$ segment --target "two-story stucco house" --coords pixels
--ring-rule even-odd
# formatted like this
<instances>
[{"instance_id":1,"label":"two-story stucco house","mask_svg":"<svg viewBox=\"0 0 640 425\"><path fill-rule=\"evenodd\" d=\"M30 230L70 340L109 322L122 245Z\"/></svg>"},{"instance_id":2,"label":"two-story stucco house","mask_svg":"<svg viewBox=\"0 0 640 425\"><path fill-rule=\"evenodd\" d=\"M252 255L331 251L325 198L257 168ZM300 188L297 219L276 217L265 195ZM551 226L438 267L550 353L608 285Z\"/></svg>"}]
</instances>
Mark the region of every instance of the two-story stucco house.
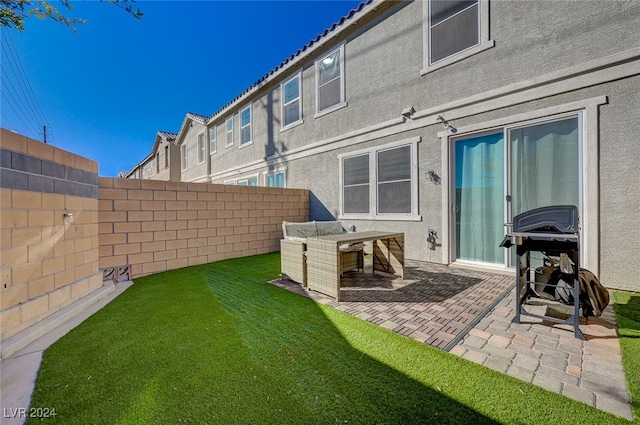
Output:
<instances>
[{"instance_id":1,"label":"two-story stucco house","mask_svg":"<svg viewBox=\"0 0 640 425\"><path fill-rule=\"evenodd\" d=\"M181 181L186 182L209 182L209 172L211 163L210 158L209 138L208 131L206 124L208 117L192 113L187 113L185 117L180 130L175 140L175 144L180 148L180 165Z\"/></svg>"},{"instance_id":2,"label":"two-story stucco house","mask_svg":"<svg viewBox=\"0 0 640 425\"><path fill-rule=\"evenodd\" d=\"M206 120L187 115L176 143L187 146L181 180L219 183L306 188L311 190L311 220L337 219L360 230L381 229L405 232L406 258L498 271L512 268L513 256L499 245L513 216L537 207L562 204L577 205L580 216L581 265L595 272L607 287L640 290L639 222L635 216L640 206L640 152L636 136L640 114L640 1L581 2L560 0L512 1L475 0L465 1L403 1L367 0ZM437 236L435 247L426 242L430 230Z\"/></svg>"},{"instance_id":3,"label":"two-story stucco house","mask_svg":"<svg viewBox=\"0 0 640 425\"><path fill-rule=\"evenodd\" d=\"M124 174L125 178L177 181L181 181L180 164L180 148L174 143L178 134L162 131L158 131L150 154L137 164L128 172Z\"/></svg>"}]
</instances>

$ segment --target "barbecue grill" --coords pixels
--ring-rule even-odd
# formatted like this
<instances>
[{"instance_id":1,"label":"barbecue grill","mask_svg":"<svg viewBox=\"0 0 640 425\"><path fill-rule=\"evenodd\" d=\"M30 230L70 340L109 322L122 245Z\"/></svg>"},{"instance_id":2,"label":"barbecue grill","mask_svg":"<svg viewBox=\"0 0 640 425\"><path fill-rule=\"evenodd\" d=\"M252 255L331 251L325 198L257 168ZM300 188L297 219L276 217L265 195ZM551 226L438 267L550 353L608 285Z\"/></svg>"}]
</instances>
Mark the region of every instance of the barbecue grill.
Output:
<instances>
[{"instance_id":1,"label":"barbecue grill","mask_svg":"<svg viewBox=\"0 0 640 425\"><path fill-rule=\"evenodd\" d=\"M574 333L577 338L585 339L579 328L579 259L580 255L579 230L579 219L577 207L572 205L542 207L527 211L514 217L512 225L512 232L506 235L500 246L507 248L515 245L516 253L516 313L513 321L519 324L521 315L528 315L556 323L571 324L574 329ZM530 281L531 275L530 252L541 252L550 257L559 257L562 271L567 274L573 276L572 288L573 300L573 315L565 320L544 315L535 314L526 310L524 306L525 302L533 296L537 296L534 287L542 283Z\"/></svg>"}]
</instances>

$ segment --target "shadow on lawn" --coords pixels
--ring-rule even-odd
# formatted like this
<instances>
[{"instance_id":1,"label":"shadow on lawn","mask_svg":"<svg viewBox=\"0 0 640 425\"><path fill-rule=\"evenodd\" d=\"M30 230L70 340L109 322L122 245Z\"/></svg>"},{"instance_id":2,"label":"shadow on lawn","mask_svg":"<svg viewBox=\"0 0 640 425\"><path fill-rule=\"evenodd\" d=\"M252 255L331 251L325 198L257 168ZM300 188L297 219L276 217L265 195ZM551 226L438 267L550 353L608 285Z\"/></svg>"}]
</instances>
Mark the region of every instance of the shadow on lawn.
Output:
<instances>
[{"instance_id":1,"label":"shadow on lawn","mask_svg":"<svg viewBox=\"0 0 640 425\"><path fill-rule=\"evenodd\" d=\"M256 418L265 423L346 423L350 424L373 423L421 424L428 423L473 424L492 424L496 422L472 409L455 401L437 389L428 386L354 348L341 332L315 302L271 285L239 282L220 268L209 270L201 269L220 304L228 313L240 339L233 344L242 347L237 356L250 359L255 379L248 379L243 390L254 395L245 408L237 412L236 423L255 422ZM356 338L367 338L367 334L356 334Z\"/></svg>"}]
</instances>

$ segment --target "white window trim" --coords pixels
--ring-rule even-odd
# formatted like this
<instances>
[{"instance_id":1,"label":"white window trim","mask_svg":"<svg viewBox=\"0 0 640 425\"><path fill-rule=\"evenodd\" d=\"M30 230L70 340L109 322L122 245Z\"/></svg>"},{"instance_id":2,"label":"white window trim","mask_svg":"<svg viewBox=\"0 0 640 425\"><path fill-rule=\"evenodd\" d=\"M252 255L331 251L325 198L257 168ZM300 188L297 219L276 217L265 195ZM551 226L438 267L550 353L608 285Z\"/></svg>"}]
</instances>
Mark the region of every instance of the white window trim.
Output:
<instances>
[{"instance_id":1,"label":"white window trim","mask_svg":"<svg viewBox=\"0 0 640 425\"><path fill-rule=\"evenodd\" d=\"M206 159L206 151L207 139L205 131L201 131L203 132L198 133L196 138L197 148L197 164L200 165L204 163ZM201 148L201 144L200 146L201 136L202 138L203 144ZM202 156L201 158L201 154L202 152Z\"/></svg>"},{"instance_id":2,"label":"white window trim","mask_svg":"<svg viewBox=\"0 0 640 425\"><path fill-rule=\"evenodd\" d=\"M423 68L421 71L421 76L429 73L491 48L495 46L495 41L489 38L489 0L479 0L479 10L480 16L479 33L479 43L476 45L454 54L433 64L430 64L430 15L429 10L430 4L430 0L423 0Z\"/></svg>"},{"instance_id":3,"label":"white window trim","mask_svg":"<svg viewBox=\"0 0 640 425\"><path fill-rule=\"evenodd\" d=\"M216 154L217 150L217 126L214 125L208 129L209 140L210 150L210 155ZM214 136L215 137L211 138L211 132L212 128L214 131Z\"/></svg>"},{"instance_id":4,"label":"white window trim","mask_svg":"<svg viewBox=\"0 0 640 425\"><path fill-rule=\"evenodd\" d=\"M248 184L249 180L255 179L256 181L256 186L259 186L260 183L259 174L255 174L253 175L249 175L240 179L237 180L237 184L240 185L241 182L247 182L247 186L249 186Z\"/></svg>"},{"instance_id":5,"label":"white window trim","mask_svg":"<svg viewBox=\"0 0 640 425\"><path fill-rule=\"evenodd\" d=\"M421 221L422 218L419 214L418 148L417 144L422 140L419 136L383 145L338 155L339 164L340 210L339 219L367 220L388 221ZM411 213L401 214L394 213L388 214L382 214L377 212L377 205L378 201L377 196L378 189L377 170L377 153L383 151L401 147L406 145L411 146L411 179L412 183L411 192ZM343 159L358 156L364 155L369 153L370 193L370 206L368 214L347 214L343 213L343 172L342 163Z\"/></svg>"},{"instance_id":6,"label":"white window trim","mask_svg":"<svg viewBox=\"0 0 640 425\"><path fill-rule=\"evenodd\" d=\"M234 119L233 114L232 116L226 119L225 122L225 149L234 145ZM229 120L231 123L231 131L228 130L228 126ZM231 133L231 142L228 141L228 134Z\"/></svg>"},{"instance_id":7,"label":"white window trim","mask_svg":"<svg viewBox=\"0 0 640 425\"><path fill-rule=\"evenodd\" d=\"M239 115L240 123L240 128L239 132L240 136L239 145L239 149L247 146L253 144L253 131L252 124L253 120L252 111L252 105L250 104L241 110ZM249 111L249 123L243 127L242 123L242 113L248 109ZM242 133L243 129L248 126L249 128L249 140L245 142L242 141Z\"/></svg>"},{"instance_id":8,"label":"white window trim","mask_svg":"<svg viewBox=\"0 0 640 425\"><path fill-rule=\"evenodd\" d=\"M188 168L188 158L187 145L182 143L180 151L181 171L186 171Z\"/></svg>"},{"instance_id":9,"label":"white window trim","mask_svg":"<svg viewBox=\"0 0 640 425\"><path fill-rule=\"evenodd\" d=\"M287 125L282 125L280 130L281 132L297 126L304 122L303 118L302 97L303 96L302 89L303 89L302 82L302 72L298 71L297 73L281 83L280 87L281 93L281 122L284 124L285 116L285 85L287 84L297 77L298 79L298 93L299 91L298 102L299 118L298 120Z\"/></svg>"},{"instance_id":10,"label":"white window trim","mask_svg":"<svg viewBox=\"0 0 640 425\"><path fill-rule=\"evenodd\" d=\"M598 106L607 103L607 98L602 96L528 112L456 129L455 136L449 132L441 132L437 135L441 139L442 161L442 186L449 190L442 190L442 229L450 229L450 211L454 197L451 192L449 176L453 169L451 152L452 146L452 140L491 130L531 123L537 120L545 121L565 115L569 116L582 112L582 141L580 149L580 154L582 190L580 194L581 204L581 246L599 247L599 224L598 207L600 203L599 191L593 188L599 188L598 165L598 142L599 138L598 121ZM599 249L581 250L581 265L599 275ZM451 253L452 248L451 233L446 237L442 239L443 260L444 264L451 264L453 260Z\"/></svg>"},{"instance_id":11,"label":"white window trim","mask_svg":"<svg viewBox=\"0 0 640 425\"><path fill-rule=\"evenodd\" d=\"M314 118L317 118L347 106L346 98L345 65L345 43L342 43L341 45L324 55L314 62L314 67L316 76L315 85L315 95L316 97ZM336 51L340 51L340 77L341 81L340 90L340 102L322 111L318 111L319 93L319 63L329 56L335 53Z\"/></svg>"},{"instance_id":12,"label":"white window trim","mask_svg":"<svg viewBox=\"0 0 640 425\"><path fill-rule=\"evenodd\" d=\"M268 186L268 177L274 175L281 173L285 174L284 175L284 188L287 188L287 167L278 167L278 168L268 171L263 172L264 182L264 187Z\"/></svg>"}]
</instances>

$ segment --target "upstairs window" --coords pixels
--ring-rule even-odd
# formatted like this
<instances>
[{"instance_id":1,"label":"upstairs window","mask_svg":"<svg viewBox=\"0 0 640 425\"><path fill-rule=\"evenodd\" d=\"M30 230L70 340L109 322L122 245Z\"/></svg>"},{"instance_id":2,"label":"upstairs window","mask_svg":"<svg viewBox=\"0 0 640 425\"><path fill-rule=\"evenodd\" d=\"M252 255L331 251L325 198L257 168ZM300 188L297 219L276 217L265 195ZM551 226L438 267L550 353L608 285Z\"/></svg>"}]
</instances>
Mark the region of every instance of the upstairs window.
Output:
<instances>
[{"instance_id":1,"label":"upstairs window","mask_svg":"<svg viewBox=\"0 0 640 425\"><path fill-rule=\"evenodd\" d=\"M241 127L240 130L241 137L240 144L241 146L249 143L252 141L251 120L251 106L249 105L241 111L240 116Z\"/></svg>"},{"instance_id":2,"label":"upstairs window","mask_svg":"<svg viewBox=\"0 0 640 425\"><path fill-rule=\"evenodd\" d=\"M231 117L226 120L226 145L227 147L233 145L233 117Z\"/></svg>"},{"instance_id":3,"label":"upstairs window","mask_svg":"<svg viewBox=\"0 0 640 425\"><path fill-rule=\"evenodd\" d=\"M282 128L285 129L302 121L301 96L301 82L300 73L299 73L281 85L282 107Z\"/></svg>"},{"instance_id":4,"label":"upstairs window","mask_svg":"<svg viewBox=\"0 0 640 425\"><path fill-rule=\"evenodd\" d=\"M423 74L463 59L493 46L494 42L488 39L489 28L488 15L489 15L488 0L424 0L424 30L425 68L422 72Z\"/></svg>"},{"instance_id":5,"label":"upstairs window","mask_svg":"<svg viewBox=\"0 0 640 425\"><path fill-rule=\"evenodd\" d=\"M187 149L185 144L184 144L182 145L181 146L181 168L183 171L187 169Z\"/></svg>"},{"instance_id":6,"label":"upstairs window","mask_svg":"<svg viewBox=\"0 0 640 425\"><path fill-rule=\"evenodd\" d=\"M168 146L164 146L164 167L165 169L169 168L169 146L167 145Z\"/></svg>"},{"instance_id":7,"label":"upstairs window","mask_svg":"<svg viewBox=\"0 0 640 425\"><path fill-rule=\"evenodd\" d=\"M204 131L203 133L198 134L197 139L198 137L198 164L203 163L205 158L206 144L205 135Z\"/></svg>"},{"instance_id":8,"label":"upstairs window","mask_svg":"<svg viewBox=\"0 0 640 425\"><path fill-rule=\"evenodd\" d=\"M332 111L341 107L346 106L345 100L344 69L344 45L341 46L320 59L316 63L316 110L318 115Z\"/></svg>"},{"instance_id":9,"label":"upstairs window","mask_svg":"<svg viewBox=\"0 0 640 425\"><path fill-rule=\"evenodd\" d=\"M209 129L210 150L210 154L214 154L217 150L217 139L216 141L217 135L217 131L215 126L214 126Z\"/></svg>"}]
</instances>

